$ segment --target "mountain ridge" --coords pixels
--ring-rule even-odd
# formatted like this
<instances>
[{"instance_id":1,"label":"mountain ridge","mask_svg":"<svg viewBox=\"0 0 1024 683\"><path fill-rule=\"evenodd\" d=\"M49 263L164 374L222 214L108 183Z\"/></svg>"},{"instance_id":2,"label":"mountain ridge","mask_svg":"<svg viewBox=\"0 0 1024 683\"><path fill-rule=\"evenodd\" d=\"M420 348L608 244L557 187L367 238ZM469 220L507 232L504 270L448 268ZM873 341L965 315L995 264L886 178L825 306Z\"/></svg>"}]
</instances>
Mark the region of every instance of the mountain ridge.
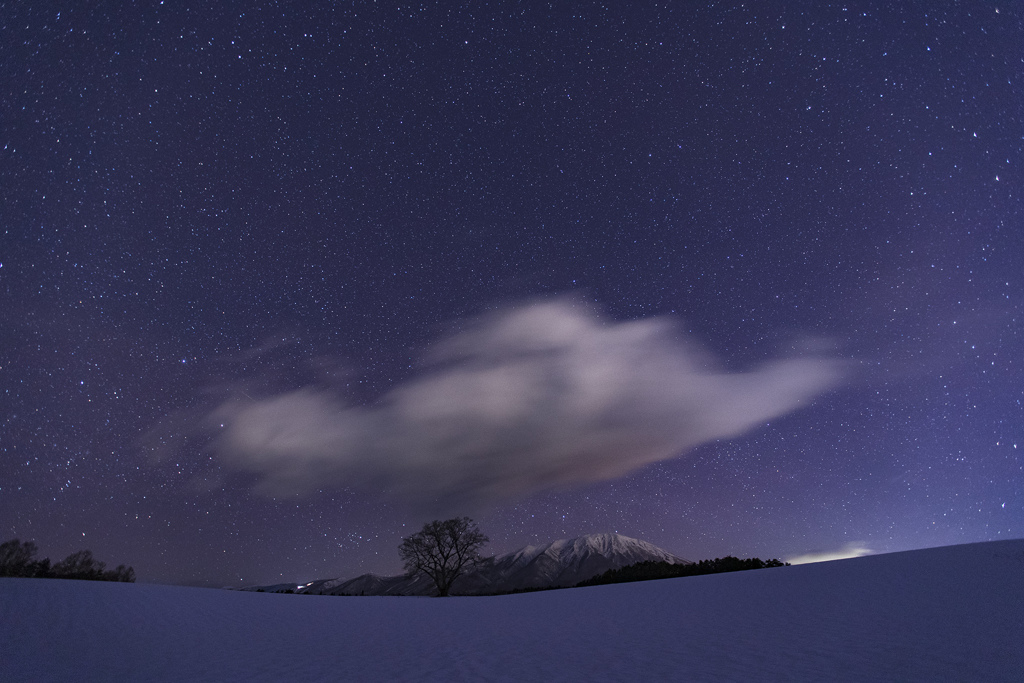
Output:
<instances>
[{"instance_id":1,"label":"mountain ridge","mask_svg":"<svg viewBox=\"0 0 1024 683\"><path fill-rule=\"evenodd\" d=\"M667 562L671 564L694 564L647 542L615 533L596 533L568 539L560 539L541 546L528 545L508 553L483 559L476 567L457 579L451 590L451 595L483 595L519 591L573 586L607 571L646 561ZM405 575L385 576L369 573L349 579L336 578L316 580L307 584L276 584L272 586L254 586L240 590L272 592L290 592L325 595L434 595L436 591L433 581L421 574L412 576Z\"/></svg>"}]
</instances>

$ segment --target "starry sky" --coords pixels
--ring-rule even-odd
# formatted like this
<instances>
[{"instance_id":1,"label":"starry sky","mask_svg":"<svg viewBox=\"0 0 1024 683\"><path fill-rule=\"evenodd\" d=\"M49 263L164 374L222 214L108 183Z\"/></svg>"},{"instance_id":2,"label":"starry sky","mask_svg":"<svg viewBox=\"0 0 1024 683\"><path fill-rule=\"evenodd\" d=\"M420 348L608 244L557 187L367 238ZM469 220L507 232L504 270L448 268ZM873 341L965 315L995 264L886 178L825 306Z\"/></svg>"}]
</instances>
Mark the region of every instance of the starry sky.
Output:
<instances>
[{"instance_id":1,"label":"starry sky","mask_svg":"<svg viewBox=\"0 0 1024 683\"><path fill-rule=\"evenodd\" d=\"M142 581L232 586L400 571L399 540L437 516L470 514L491 539L490 553L587 533L618 531L691 559L890 551L1024 536L1024 236L1020 162L1024 148L1024 20L1018 4L997 2L431 3L153 2L0 4L0 536L34 541L53 560L85 547L110 564L131 563Z\"/></svg>"}]
</instances>

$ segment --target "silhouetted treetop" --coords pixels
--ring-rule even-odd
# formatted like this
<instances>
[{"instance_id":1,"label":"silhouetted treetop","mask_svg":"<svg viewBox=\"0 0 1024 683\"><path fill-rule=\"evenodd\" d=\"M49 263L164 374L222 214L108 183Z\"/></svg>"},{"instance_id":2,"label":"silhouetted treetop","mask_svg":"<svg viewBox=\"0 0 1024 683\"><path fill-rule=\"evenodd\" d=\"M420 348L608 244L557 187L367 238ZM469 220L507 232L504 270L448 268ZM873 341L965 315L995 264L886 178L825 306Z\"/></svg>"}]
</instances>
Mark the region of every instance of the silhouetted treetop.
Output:
<instances>
[{"instance_id":1,"label":"silhouetted treetop","mask_svg":"<svg viewBox=\"0 0 1024 683\"><path fill-rule=\"evenodd\" d=\"M436 520L425 524L422 530L404 539L399 551L408 574L424 573L435 583L439 597L447 596L454 581L479 561L479 549L490 540L482 533L468 516L441 521Z\"/></svg>"}]
</instances>

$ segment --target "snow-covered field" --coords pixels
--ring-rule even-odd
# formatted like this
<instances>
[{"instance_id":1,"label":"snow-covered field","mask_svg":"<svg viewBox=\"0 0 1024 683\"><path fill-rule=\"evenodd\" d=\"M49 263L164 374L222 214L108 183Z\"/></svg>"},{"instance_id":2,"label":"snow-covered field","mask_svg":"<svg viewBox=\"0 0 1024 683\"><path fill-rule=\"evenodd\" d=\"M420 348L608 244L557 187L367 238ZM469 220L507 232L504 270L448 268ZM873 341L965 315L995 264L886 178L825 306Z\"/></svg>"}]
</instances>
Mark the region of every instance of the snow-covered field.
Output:
<instances>
[{"instance_id":1,"label":"snow-covered field","mask_svg":"<svg viewBox=\"0 0 1024 683\"><path fill-rule=\"evenodd\" d=\"M7 681L307 681L490 681L796 680L801 681L1024 681L1024 539L932 549L776 569L495 597L432 598L277 595L165 586L26 579L0 579L0 679Z\"/></svg>"}]
</instances>

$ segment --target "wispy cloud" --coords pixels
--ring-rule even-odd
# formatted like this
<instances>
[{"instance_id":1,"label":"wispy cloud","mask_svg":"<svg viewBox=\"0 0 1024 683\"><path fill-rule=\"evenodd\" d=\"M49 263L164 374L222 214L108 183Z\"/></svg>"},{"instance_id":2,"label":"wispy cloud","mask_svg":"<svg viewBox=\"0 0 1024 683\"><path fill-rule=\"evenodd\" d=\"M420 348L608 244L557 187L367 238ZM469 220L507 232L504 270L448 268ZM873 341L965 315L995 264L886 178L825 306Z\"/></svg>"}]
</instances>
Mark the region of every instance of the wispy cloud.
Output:
<instances>
[{"instance_id":1,"label":"wispy cloud","mask_svg":"<svg viewBox=\"0 0 1024 683\"><path fill-rule=\"evenodd\" d=\"M862 544L857 542L847 544L840 548L835 550L814 552L796 556L785 560L794 565L810 563L853 558L871 554L873 551Z\"/></svg>"},{"instance_id":2,"label":"wispy cloud","mask_svg":"<svg viewBox=\"0 0 1024 683\"><path fill-rule=\"evenodd\" d=\"M775 360L746 373L728 373L715 368L710 356L685 339L669 318L617 322L604 318L586 306L565 298L508 308L463 325L464 330L438 343L428 356L425 372L393 389L372 407L353 406L333 390L309 386L254 400L240 395L225 401L206 416L206 425L217 432L212 449L225 467L256 475L256 491L271 495L305 493L331 486L363 486L412 502L441 509L466 509L522 497L550 488L614 479L645 465L675 457L704 442L733 437L799 407L840 381L845 363L833 358L808 356Z\"/></svg>"}]
</instances>

